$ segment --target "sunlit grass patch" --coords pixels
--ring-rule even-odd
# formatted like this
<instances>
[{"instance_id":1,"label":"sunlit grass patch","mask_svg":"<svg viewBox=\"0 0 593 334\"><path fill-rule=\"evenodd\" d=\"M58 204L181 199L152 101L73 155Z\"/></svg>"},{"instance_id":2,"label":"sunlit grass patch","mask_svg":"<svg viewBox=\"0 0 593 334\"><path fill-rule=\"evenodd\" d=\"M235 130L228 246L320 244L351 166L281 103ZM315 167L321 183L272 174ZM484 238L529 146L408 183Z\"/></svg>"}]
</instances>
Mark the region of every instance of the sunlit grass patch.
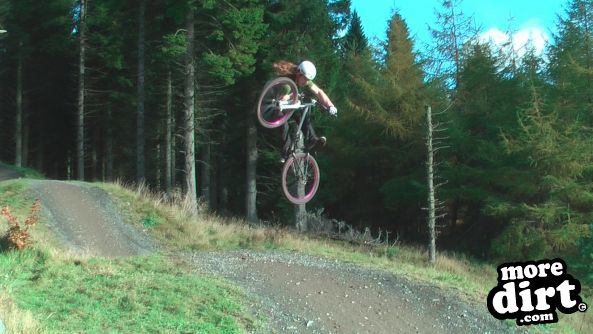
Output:
<instances>
[{"instance_id":1,"label":"sunlit grass patch","mask_svg":"<svg viewBox=\"0 0 593 334\"><path fill-rule=\"evenodd\" d=\"M18 218L22 218L26 217L29 208L34 200L32 196L25 191L27 189L29 181L24 179L16 179L14 180L9 180L0 182L0 208L7 206L11 208L13 212Z\"/></svg>"},{"instance_id":2,"label":"sunlit grass patch","mask_svg":"<svg viewBox=\"0 0 593 334\"><path fill-rule=\"evenodd\" d=\"M100 186L116 199L120 209L126 214L127 221L133 224L140 224L151 231L153 236L167 245L184 250L198 250L269 249L278 248L286 244L288 239L293 237L285 230L250 226L240 219L230 218L224 218L211 214L200 208L197 216L192 214L187 198L181 194L175 193L168 197L164 195L151 192L143 185L135 186L117 184L100 184Z\"/></svg>"},{"instance_id":3,"label":"sunlit grass patch","mask_svg":"<svg viewBox=\"0 0 593 334\"><path fill-rule=\"evenodd\" d=\"M39 334L44 333L31 311L24 311L17 308L14 302L5 289L0 288L0 319L6 328L10 329L9 333L20 334Z\"/></svg>"},{"instance_id":4,"label":"sunlit grass patch","mask_svg":"<svg viewBox=\"0 0 593 334\"><path fill-rule=\"evenodd\" d=\"M119 332L141 333L145 332L164 333L240 333L254 326L254 321L248 316L241 303L246 297L238 290L218 280L202 277L184 272L160 257L121 258L109 260L68 257L60 258L39 250L29 250L22 252L0 253L0 268L4 269L0 279L0 289L5 292L4 297L10 296L11 302L24 314L32 314L41 327L49 333L96 333Z\"/></svg>"}]
</instances>

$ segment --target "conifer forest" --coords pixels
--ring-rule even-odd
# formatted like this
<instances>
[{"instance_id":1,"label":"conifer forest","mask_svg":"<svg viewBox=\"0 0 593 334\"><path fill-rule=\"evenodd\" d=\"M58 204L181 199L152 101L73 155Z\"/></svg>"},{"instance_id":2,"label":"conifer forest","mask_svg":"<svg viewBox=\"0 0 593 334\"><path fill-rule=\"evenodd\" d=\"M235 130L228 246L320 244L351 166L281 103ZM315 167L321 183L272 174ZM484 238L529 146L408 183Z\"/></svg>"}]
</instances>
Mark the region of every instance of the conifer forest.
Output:
<instances>
[{"instance_id":1,"label":"conifer forest","mask_svg":"<svg viewBox=\"0 0 593 334\"><path fill-rule=\"evenodd\" d=\"M427 106L431 107L434 131L434 182L436 186L437 249L463 252L493 262L563 257L582 281L593 281L593 0L570 0L557 17L554 37L540 54L529 43L519 52L510 45L495 45L483 40L470 15L459 10L459 0L435 0L436 21L428 25L433 38L429 45L418 45L398 11L392 12L384 42L368 38L349 0L0 0L0 137L0 162L39 170L48 178L65 180L145 182L153 191L187 193L199 209L264 223L291 226L294 206L283 197L280 185L281 130L260 127L254 108L264 84L275 77L272 64L282 59L295 63L308 59L318 67L315 83L329 95L339 111L336 118L317 108L312 114L316 132L327 137L327 145L315 153L321 172L321 185L306 210L377 234L380 229L406 243L427 245Z\"/></svg>"}]
</instances>

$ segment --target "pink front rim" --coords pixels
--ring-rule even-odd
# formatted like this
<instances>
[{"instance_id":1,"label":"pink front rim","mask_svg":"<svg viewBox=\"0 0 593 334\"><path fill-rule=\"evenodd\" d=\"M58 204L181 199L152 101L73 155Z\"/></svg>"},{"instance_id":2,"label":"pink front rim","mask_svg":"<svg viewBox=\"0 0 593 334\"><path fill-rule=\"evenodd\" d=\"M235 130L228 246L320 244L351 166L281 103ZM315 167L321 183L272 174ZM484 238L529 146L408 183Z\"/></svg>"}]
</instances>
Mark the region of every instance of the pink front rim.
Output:
<instances>
[{"instance_id":1,"label":"pink front rim","mask_svg":"<svg viewBox=\"0 0 593 334\"><path fill-rule=\"evenodd\" d=\"M286 113L281 117L272 121L266 120L263 115L262 104L267 93L276 86L281 85L286 85L290 86L293 93L291 103L293 104L298 101L298 90L296 84L291 79L282 77L274 80L268 83L262 92L259 98L257 108L257 116L259 121L261 125L267 128L276 128L282 125L293 115L294 109L286 111Z\"/></svg>"},{"instance_id":2,"label":"pink front rim","mask_svg":"<svg viewBox=\"0 0 593 334\"><path fill-rule=\"evenodd\" d=\"M287 113L282 117L276 120L277 121L270 122L266 120L258 113L258 118L259 118L262 125L267 128L275 128L280 126L284 124L291 115L292 115L293 111L291 111Z\"/></svg>"}]
</instances>

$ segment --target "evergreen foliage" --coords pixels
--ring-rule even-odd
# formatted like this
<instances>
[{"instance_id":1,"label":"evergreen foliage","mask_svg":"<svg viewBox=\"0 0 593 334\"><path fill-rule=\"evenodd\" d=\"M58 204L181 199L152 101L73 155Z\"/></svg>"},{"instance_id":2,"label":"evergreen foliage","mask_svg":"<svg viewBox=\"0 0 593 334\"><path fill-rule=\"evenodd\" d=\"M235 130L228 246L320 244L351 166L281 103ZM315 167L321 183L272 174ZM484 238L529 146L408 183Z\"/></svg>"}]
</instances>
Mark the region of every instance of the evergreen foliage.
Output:
<instances>
[{"instance_id":1,"label":"evergreen foliage","mask_svg":"<svg viewBox=\"0 0 593 334\"><path fill-rule=\"evenodd\" d=\"M593 93L590 88L593 83L593 0L575 0L570 2L567 8L566 17L561 17L557 27L558 32L555 38L556 42L551 46L549 51L550 59L548 71L554 86L553 96L563 109L562 113L570 113L574 117L580 117L586 119L591 126L593 120L590 111L593 106Z\"/></svg>"},{"instance_id":2,"label":"evergreen foliage","mask_svg":"<svg viewBox=\"0 0 593 334\"><path fill-rule=\"evenodd\" d=\"M584 281L584 284L591 285L593 284L593 266L590 265L593 261L593 238L591 234L584 236L580 236L577 246L579 250L578 254L574 257L570 259L571 268L574 268L579 275L578 277ZM593 225L589 225L589 230L593 232Z\"/></svg>"},{"instance_id":3,"label":"evergreen foliage","mask_svg":"<svg viewBox=\"0 0 593 334\"><path fill-rule=\"evenodd\" d=\"M364 33L361 20L357 12L353 11L351 20L349 28L346 33L344 37L343 48L345 54L348 55L349 54L355 56L365 52L368 52L369 48L367 37Z\"/></svg>"},{"instance_id":4,"label":"evergreen foliage","mask_svg":"<svg viewBox=\"0 0 593 334\"><path fill-rule=\"evenodd\" d=\"M440 0L432 46L417 54L404 17L396 11L388 20L387 39L379 44L368 42L358 13L351 11L349 0L230 0L225 2L206 0L146 0L145 65L146 182L153 190L183 188L183 93L187 76L183 64L189 42L185 19L188 9L195 9L195 89L197 188L211 209L229 215L244 215L246 195L246 179L254 175L257 187L257 220L287 222L292 208L281 196L279 159L280 131L254 127L253 105L266 81L272 78L273 62L310 60L318 67L316 82L331 98L339 110L338 119L326 117L320 109L313 112L313 122L318 133L328 138L327 148L316 153L322 174L320 191L309 207L358 227L395 232L405 241L426 243L425 215L421 208L426 207L424 105L430 104L435 114L446 109L436 121L446 123L445 144L450 147L439 155L441 177L448 181L439 193L447 208L447 217L440 222L437 246L470 251L474 255L500 260L565 256L579 273L590 278L593 193L593 0L571 0L558 20L557 34L544 55L538 55L531 46L521 58L477 41L472 19L459 10L460 1ZM49 177L63 179L74 177L76 139L76 109L78 0L3 0L0 6L0 45L0 159L11 162L19 156L23 164L43 171ZM88 1L85 118L85 167L89 180L135 179L136 128L138 53L138 3L113 0Z\"/></svg>"},{"instance_id":5,"label":"evergreen foliage","mask_svg":"<svg viewBox=\"0 0 593 334\"><path fill-rule=\"evenodd\" d=\"M435 27L430 27L431 33L434 41L433 43L430 57L431 63L430 75L437 78L443 78L449 88L455 90L459 84L462 65L464 57L464 47L475 40L478 32L472 17L467 15L461 11L460 5L463 0L440 0L440 9L435 11L437 22Z\"/></svg>"}]
</instances>

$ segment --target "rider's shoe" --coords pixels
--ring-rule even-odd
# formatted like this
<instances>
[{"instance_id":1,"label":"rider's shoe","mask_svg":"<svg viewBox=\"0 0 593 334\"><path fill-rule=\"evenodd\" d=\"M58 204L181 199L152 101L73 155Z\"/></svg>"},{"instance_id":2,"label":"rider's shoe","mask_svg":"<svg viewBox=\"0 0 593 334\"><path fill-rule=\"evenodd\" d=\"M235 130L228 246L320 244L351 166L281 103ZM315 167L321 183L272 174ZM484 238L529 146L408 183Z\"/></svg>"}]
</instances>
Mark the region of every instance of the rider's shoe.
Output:
<instances>
[{"instance_id":1,"label":"rider's shoe","mask_svg":"<svg viewBox=\"0 0 593 334\"><path fill-rule=\"evenodd\" d=\"M324 136L322 136L315 139L313 139L309 145L308 149L313 149L314 147L321 148L325 146L327 141L326 137Z\"/></svg>"},{"instance_id":2,"label":"rider's shoe","mask_svg":"<svg viewBox=\"0 0 593 334\"><path fill-rule=\"evenodd\" d=\"M321 146L319 147L323 147L325 146L327 142L327 138L325 136L321 136L316 144L317 145Z\"/></svg>"}]
</instances>

